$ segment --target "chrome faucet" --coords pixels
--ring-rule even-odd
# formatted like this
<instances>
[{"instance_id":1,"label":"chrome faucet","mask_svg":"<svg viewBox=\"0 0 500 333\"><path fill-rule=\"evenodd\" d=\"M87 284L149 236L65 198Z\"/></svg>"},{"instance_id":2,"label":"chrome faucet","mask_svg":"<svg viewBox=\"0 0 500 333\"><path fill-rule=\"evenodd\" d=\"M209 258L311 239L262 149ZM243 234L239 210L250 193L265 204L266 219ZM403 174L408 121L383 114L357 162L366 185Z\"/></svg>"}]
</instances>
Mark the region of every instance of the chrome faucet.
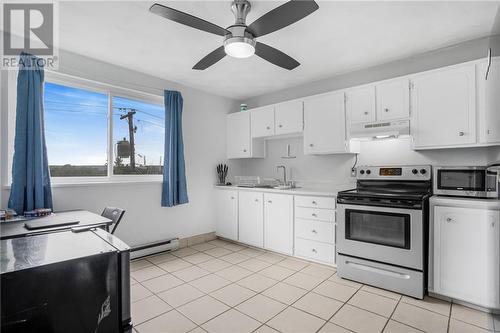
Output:
<instances>
[{"instance_id":1,"label":"chrome faucet","mask_svg":"<svg viewBox=\"0 0 500 333\"><path fill-rule=\"evenodd\" d=\"M277 172L279 172L279 169L283 168L283 185L288 185L287 182L288 184L286 176L286 166L282 165L278 165L277 168Z\"/></svg>"}]
</instances>

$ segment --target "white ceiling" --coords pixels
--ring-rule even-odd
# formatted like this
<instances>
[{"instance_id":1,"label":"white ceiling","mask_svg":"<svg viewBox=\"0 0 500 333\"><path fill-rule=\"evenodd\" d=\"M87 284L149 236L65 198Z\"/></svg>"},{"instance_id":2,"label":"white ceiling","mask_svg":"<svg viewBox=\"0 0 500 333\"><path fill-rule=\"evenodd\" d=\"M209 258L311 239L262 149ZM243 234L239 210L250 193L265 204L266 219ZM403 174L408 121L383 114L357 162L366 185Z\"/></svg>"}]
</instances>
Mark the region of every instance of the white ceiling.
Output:
<instances>
[{"instance_id":1,"label":"white ceiling","mask_svg":"<svg viewBox=\"0 0 500 333\"><path fill-rule=\"evenodd\" d=\"M222 44L221 37L190 28L149 13L148 8L154 1L125 2L121 1L60 2L60 48L90 57L239 100L317 80L338 74L395 60L460 42L489 35L493 25L499 2L346 2L318 1L319 10L295 24L258 39L283 51L299 61L302 65L290 72L270 64L256 56L248 59L235 59L227 57L205 71L196 71L191 69L195 62ZM205 19L224 27L231 25L234 21L230 8L230 1L170 1L162 3ZM252 1L252 9L246 22L251 23L262 14L283 3L283 1Z\"/></svg>"}]
</instances>

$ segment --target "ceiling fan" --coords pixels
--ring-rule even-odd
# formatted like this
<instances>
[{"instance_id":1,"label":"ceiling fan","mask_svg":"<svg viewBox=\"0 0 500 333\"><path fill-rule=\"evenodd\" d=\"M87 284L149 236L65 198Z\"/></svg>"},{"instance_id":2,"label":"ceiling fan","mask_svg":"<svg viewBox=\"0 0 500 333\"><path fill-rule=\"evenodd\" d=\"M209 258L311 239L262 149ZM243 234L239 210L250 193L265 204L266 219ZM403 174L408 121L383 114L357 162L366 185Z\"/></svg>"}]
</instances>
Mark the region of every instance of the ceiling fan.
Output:
<instances>
[{"instance_id":1,"label":"ceiling fan","mask_svg":"<svg viewBox=\"0 0 500 333\"><path fill-rule=\"evenodd\" d=\"M224 37L223 44L200 60L192 69L199 70L204 70L219 61L227 55L237 58L246 58L255 54L273 64L289 70L296 68L300 63L286 54L266 44L256 41L257 38L281 29L304 18L319 8L315 0L292 0L268 12L247 26L246 17L251 8L250 2L246 0L233 0L231 9L235 16L235 24L224 28L202 19L166 6L156 3L150 7L150 12L184 25Z\"/></svg>"}]
</instances>

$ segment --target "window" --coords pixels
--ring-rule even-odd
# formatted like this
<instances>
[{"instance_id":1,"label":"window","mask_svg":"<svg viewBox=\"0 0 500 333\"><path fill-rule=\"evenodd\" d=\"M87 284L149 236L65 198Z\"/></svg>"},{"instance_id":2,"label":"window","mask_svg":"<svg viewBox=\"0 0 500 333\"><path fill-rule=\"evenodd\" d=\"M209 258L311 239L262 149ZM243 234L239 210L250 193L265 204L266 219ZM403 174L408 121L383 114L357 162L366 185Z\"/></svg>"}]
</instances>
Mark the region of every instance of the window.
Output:
<instances>
[{"instance_id":1,"label":"window","mask_svg":"<svg viewBox=\"0 0 500 333\"><path fill-rule=\"evenodd\" d=\"M141 179L160 179L163 172L163 162L165 117L162 97L75 78L62 78L55 74L47 75L44 90L45 126L47 150L51 177L56 178L56 182L71 182L75 178L99 181L108 179L125 180L137 176Z\"/></svg>"}]
</instances>

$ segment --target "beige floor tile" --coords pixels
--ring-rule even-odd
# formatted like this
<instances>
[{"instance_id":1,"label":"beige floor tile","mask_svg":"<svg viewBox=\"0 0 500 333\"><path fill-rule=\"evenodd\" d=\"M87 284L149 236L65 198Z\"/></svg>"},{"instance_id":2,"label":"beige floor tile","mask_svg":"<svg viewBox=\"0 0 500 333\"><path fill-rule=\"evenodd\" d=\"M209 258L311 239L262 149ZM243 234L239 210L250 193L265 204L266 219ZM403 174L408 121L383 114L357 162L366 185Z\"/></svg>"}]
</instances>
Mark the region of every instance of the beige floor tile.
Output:
<instances>
[{"instance_id":1,"label":"beige floor tile","mask_svg":"<svg viewBox=\"0 0 500 333\"><path fill-rule=\"evenodd\" d=\"M361 288L361 290L372 293L382 296L390 298L397 300L399 300L401 299L401 295L397 293L383 289L377 288L372 286L364 285Z\"/></svg>"},{"instance_id":2,"label":"beige floor tile","mask_svg":"<svg viewBox=\"0 0 500 333\"><path fill-rule=\"evenodd\" d=\"M417 307L404 303L400 302L397 307L392 317L392 319L427 332L437 333L446 332L448 324L448 317Z\"/></svg>"},{"instance_id":3,"label":"beige floor tile","mask_svg":"<svg viewBox=\"0 0 500 333\"><path fill-rule=\"evenodd\" d=\"M450 320L449 329L448 333L487 333L492 332L491 330L487 330L474 325L470 324L451 318Z\"/></svg>"},{"instance_id":4,"label":"beige floor tile","mask_svg":"<svg viewBox=\"0 0 500 333\"><path fill-rule=\"evenodd\" d=\"M153 264L147 260L145 259L135 259L137 260L132 260L130 263L130 271L132 272L148 267L153 266Z\"/></svg>"},{"instance_id":5,"label":"beige floor tile","mask_svg":"<svg viewBox=\"0 0 500 333\"><path fill-rule=\"evenodd\" d=\"M306 274L299 272L298 272L283 280L284 283L287 283L303 289L310 290L311 290L320 284L324 279L314 276Z\"/></svg>"},{"instance_id":6,"label":"beige floor tile","mask_svg":"<svg viewBox=\"0 0 500 333\"><path fill-rule=\"evenodd\" d=\"M203 262L199 264L198 263L198 267L202 268L212 273L214 273L228 267L232 265L232 264L222 260L215 258L208 261Z\"/></svg>"},{"instance_id":7,"label":"beige floor tile","mask_svg":"<svg viewBox=\"0 0 500 333\"><path fill-rule=\"evenodd\" d=\"M236 284L232 284L211 293L210 295L215 298L224 303L232 307L237 305L248 299L256 294L256 293L248 289L243 287Z\"/></svg>"},{"instance_id":8,"label":"beige floor tile","mask_svg":"<svg viewBox=\"0 0 500 333\"><path fill-rule=\"evenodd\" d=\"M259 274L253 274L238 281L237 283L242 286L247 288L258 293L263 291L279 282L275 280Z\"/></svg>"},{"instance_id":9,"label":"beige floor tile","mask_svg":"<svg viewBox=\"0 0 500 333\"><path fill-rule=\"evenodd\" d=\"M256 329L262 324L257 321L235 310L232 309L214 318L201 326L210 333L248 333L252 332Z\"/></svg>"},{"instance_id":10,"label":"beige floor tile","mask_svg":"<svg viewBox=\"0 0 500 333\"><path fill-rule=\"evenodd\" d=\"M176 260L169 261L159 264L158 265L158 266L166 271L171 273L192 266L192 264L188 262L181 259L174 259Z\"/></svg>"},{"instance_id":11,"label":"beige floor tile","mask_svg":"<svg viewBox=\"0 0 500 333\"><path fill-rule=\"evenodd\" d=\"M155 255L151 256L148 256L146 259L152 263L157 265L158 264L168 261L177 259L177 257L172 255L171 253L162 253L160 254Z\"/></svg>"},{"instance_id":12,"label":"beige floor tile","mask_svg":"<svg viewBox=\"0 0 500 333\"><path fill-rule=\"evenodd\" d=\"M137 284L132 285L130 289L130 294L131 302L135 302L139 300L143 299L152 295L151 291L150 291L139 283L135 283Z\"/></svg>"},{"instance_id":13,"label":"beige floor tile","mask_svg":"<svg viewBox=\"0 0 500 333\"><path fill-rule=\"evenodd\" d=\"M260 271L259 274L281 281L295 273L295 271L282 267L275 265L273 265Z\"/></svg>"},{"instance_id":14,"label":"beige floor tile","mask_svg":"<svg viewBox=\"0 0 500 333\"><path fill-rule=\"evenodd\" d=\"M354 307L346 304L336 313L330 321L333 323L345 328L349 329L358 333L374 333L382 331L388 319L378 315L365 310Z\"/></svg>"},{"instance_id":15,"label":"beige floor tile","mask_svg":"<svg viewBox=\"0 0 500 333\"><path fill-rule=\"evenodd\" d=\"M295 308L289 307L268 322L267 325L279 331L284 333L293 332L301 333L308 332L314 332L318 330L322 327L325 321Z\"/></svg>"},{"instance_id":16,"label":"beige floor tile","mask_svg":"<svg viewBox=\"0 0 500 333\"><path fill-rule=\"evenodd\" d=\"M344 303L341 302L328 297L317 294L311 292L305 295L292 305L294 307L309 313L317 316L323 319L328 320L341 308Z\"/></svg>"},{"instance_id":17,"label":"beige floor tile","mask_svg":"<svg viewBox=\"0 0 500 333\"><path fill-rule=\"evenodd\" d=\"M253 332L255 333L279 333L279 332L272 328L268 326L264 325L263 325L257 329Z\"/></svg>"},{"instance_id":18,"label":"beige floor tile","mask_svg":"<svg viewBox=\"0 0 500 333\"><path fill-rule=\"evenodd\" d=\"M200 327L198 327L189 332L190 333L206 333L206 331Z\"/></svg>"},{"instance_id":19,"label":"beige floor tile","mask_svg":"<svg viewBox=\"0 0 500 333\"><path fill-rule=\"evenodd\" d=\"M296 301L305 294L308 292L303 289L290 285L281 282L264 291L263 294L267 296L289 305Z\"/></svg>"},{"instance_id":20,"label":"beige floor tile","mask_svg":"<svg viewBox=\"0 0 500 333\"><path fill-rule=\"evenodd\" d=\"M484 329L493 330L493 317L491 314L470 308L457 304L452 305L451 317L470 324L484 328Z\"/></svg>"},{"instance_id":21,"label":"beige floor tile","mask_svg":"<svg viewBox=\"0 0 500 333\"><path fill-rule=\"evenodd\" d=\"M224 287L232 283L230 281L218 276L214 274L210 274L202 277L198 279L191 281L190 284L200 290L206 293L209 293Z\"/></svg>"},{"instance_id":22,"label":"beige floor tile","mask_svg":"<svg viewBox=\"0 0 500 333\"><path fill-rule=\"evenodd\" d=\"M277 265L290 269L297 271L302 269L308 266L309 264L310 263L301 260L289 258L286 259L281 261L277 264Z\"/></svg>"},{"instance_id":23,"label":"beige floor tile","mask_svg":"<svg viewBox=\"0 0 500 333\"><path fill-rule=\"evenodd\" d=\"M205 296L184 305L176 309L197 324L200 325L224 312L229 309L226 305L219 301L209 296Z\"/></svg>"},{"instance_id":24,"label":"beige floor tile","mask_svg":"<svg viewBox=\"0 0 500 333\"><path fill-rule=\"evenodd\" d=\"M211 256L202 252L198 252L198 253L184 257L183 256L183 260L187 261L193 264L199 264L203 262L205 262L214 258L214 257Z\"/></svg>"},{"instance_id":25,"label":"beige floor tile","mask_svg":"<svg viewBox=\"0 0 500 333\"><path fill-rule=\"evenodd\" d=\"M330 277L334 274L336 273L336 269L332 267L327 266L318 264L310 264L310 265L301 270L300 272L318 277L324 279L326 279Z\"/></svg>"},{"instance_id":26,"label":"beige floor tile","mask_svg":"<svg viewBox=\"0 0 500 333\"><path fill-rule=\"evenodd\" d=\"M216 239L214 240L208 242L208 243L219 247L223 247L225 245L229 244L229 242L222 239Z\"/></svg>"},{"instance_id":27,"label":"beige floor tile","mask_svg":"<svg viewBox=\"0 0 500 333\"><path fill-rule=\"evenodd\" d=\"M252 248L246 248L238 252L240 253L247 256L252 258L255 257L259 256L265 253L265 251L263 250Z\"/></svg>"},{"instance_id":28,"label":"beige floor tile","mask_svg":"<svg viewBox=\"0 0 500 333\"><path fill-rule=\"evenodd\" d=\"M446 301L440 300L436 298L425 296L423 300L416 299L411 297L403 296L400 302L402 302L416 306L447 316L449 316L450 312L451 303Z\"/></svg>"},{"instance_id":29,"label":"beige floor tile","mask_svg":"<svg viewBox=\"0 0 500 333\"><path fill-rule=\"evenodd\" d=\"M220 259L231 263L233 264L237 264L247 260L249 259L249 257L245 255L241 254L237 252L233 252L233 253L220 257Z\"/></svg>"},{"instance_id":30,"label":"beige floor tile","mask_svg":"<svg viewBox=\"0 0 500 333\"><path fill-rule=\"evenodd\" d=\"M242 303L237 306L236 309L263 323L267 321L286 308L286 305L265 296L258 294Z\"/></svg>"},{"instance_id":31,"label":"beige floor tile","mask_svg":"<svg viewBox=\"0 0 500 333\"><path fill-rule=\"evenodd\" d=\"M388 318L391 316L395 308L398 303L396 300L375 294L360 290L349 300L348 304L367 310Z\"/></svg>"},{"instance_id":32,"label":"beige floor tile","mask_svg":"<svg viewBox=\"0 0 500 333\"><path fill-rule=\"evenodd\" d=\"M210 274L211 273L197 266L191 266L184 269L177 271L173 272L172 274L184 281L188 282L199 278L206 275Z\"/></svg>"},{"instance_id":33,"label":"beige floor tile","mask_svg":"<svg viewBox=\"0 0 500 333\"><path fill-rule=\"evenodd\" d=\"M138 301L131 304L131 315L133 319L134 324L137 325L155 317L172 309L173 308L156 296L154 295Z\"/></svg>"},{"instance_id":34,"label":"beige floor tile","mask_svg":"<svg viewBox=\"0 0 500 333\"><path fill-rule=\"evenodd\" d=\"M170 274L166 274L143 282L141 283L147 288L154 293L158 293L175 287L180 285L184 283L183 281Z\"/></svg>"},{"instance_id":35,"label":"beige floor tile","mask_svg":"<svg viewBox=\"0 0 500 333\"><path fill-rule=\"evenodd\" d=\"M244 249L247 247L238 244L232 243L230 243L223 246L223 247L231 251L239 251Z\"/></svg>"},{"instance_id":36,"label":"beige floor tile","mask_svg":"<svg viewBox=\"0 0 500 333\"><path fill-rule=\"evenodd\" d=\"M151 266L149 267L143 268L132 272L130 273L133 278L139 282L142 282L168 273L156 266Z\"/></svg>"},{"instance_id":37,"label":"beige floor tile","mask_svg":"<svg viewBox=\"0 0 500 333\"><path fill-rule=\"evenodd\" d=\"M130 284L131 286L136 284L139 282L136 280L131 276L130 277Z\"/></svg>"},{"instance_id":38,"label":"beige floor tile","mask_svg":"<svg viewBox=\"0 0 500 333\"><path fill-rule=\"evenodd\" d=\"M257 259L265 261L272 264L275 264L285 259L285 257L284 256L269 252L265 252L265 253L256 257Z\"/></svg>"},{"instance_id":39,"label":"beige floor tile","mask_svg":"<svg viewBox=\"0 0 500 333\"><path fill-rule=\"evenodd\" d=\"M221 247L218 247L204 251L205 253L214 257L221 257L232 253L233 252L229 250Z\"/></svg>"},{"instance_id":40,"label":"beige floor tile","mask_svg":"<svg viewBox=\"0 0 500 333\"><path fill-rule=\"evenodd\" d=\"M160 293L158 295L159 297L170 305L174 307L178 307L194 300L203 296L205 294L188 284L184 284L179 286Z\"/></svg>"},{"instance_id":41,"label":"beige floor tile","mask_svg":"<svg viewBox=\"0 0 500 333\"><path fill-rule=\"evenodd\" d=\"M204 251L212 249L217 247L218 246L208 243L200 243L202 244L197 244L190 247L198 251Z\"/></svg>"},{"instance_id":42,"label":"beige floor tile","mask_svg":"<svg viewBox=\"0 0 500 333\"><path fill-rule=\"evenodd\" d=\"M260 271L265 268L271 266L271 264L267 262L253 258L250 259L242 262L238 264L238 265L254 272L256 272Z\"/></svg>"},{"instance_id":43,"label":"beige floor tile","mask_svg":"<svg viewBox=\"0 0 500 333\"><path fill-rule=\"evenodd\" d=\"M313 291L324 296L330 297L341 301L346 302L350 297L356 293L357 289L352 287L340 284L327 280L316 287Z\"/></svg>"},{"instance_id":44,"label":"beige floor tile","mask_svg":"<svg viewBox=\"0 0 500 333\"><path fill-rule=\"evenodd\" d=\"M191 321L178 312L174 310L161 315L146 322L137 326L136 328L139 333L156 333L163 332L182 333L189 332L197 326Z\"/></svg>"},{"instance_id":45,"label":"beige floor tile","mask_svg":"<svg viewBox=\"0 0 500 333\"><path fill-rule=\"evenodd\" d=\"M417 329L392 320L389 320L384 330L384 333L420 333L423 331L417 330Z\"/></svg>"},{"instance_id":46,"label":"beige floor tile","mask_svg":"<svg viewBox=\"0 0 500 333\"><path fill-rule=\"evenodd\" d=\"M181 258L187 256L197 253L198 253L198 251L191 247L186 247L172 252L172 254L176 256Z\"/></svg>"},{"instance_id":47,"label":"beige floor tile","mask_svg":"<svg viewBox=\"0 0 500 333\"><path fill-rule=\"evenodd\" d=\"M350 333L353 332L344 328L329 322L327 322L321 329L318 333Z\"/></svg>"},{"instance_id":48,"label":"beige floor tile","mask_svg":"<svg viewBox=\"0 0 500 333\"><path fill-rule=\"evenodd\" d=\"M233 282L235 282L243 278L252 274L254 273L250 271L241 267L235 265L224 269L215 273L216 274Z\"/></svg>"},{"instance_id":49,"label":"beige floor tile","mask_svg":"<svg viewBox=\"0 0 500 333\"><path fill-rule=\"evenodd\" d=\"M341 278L338 274L334 274L327 280L337 283L359 289L362 285L362 284L357 282L346 279Z\"/></svg>"}]
</instances>

